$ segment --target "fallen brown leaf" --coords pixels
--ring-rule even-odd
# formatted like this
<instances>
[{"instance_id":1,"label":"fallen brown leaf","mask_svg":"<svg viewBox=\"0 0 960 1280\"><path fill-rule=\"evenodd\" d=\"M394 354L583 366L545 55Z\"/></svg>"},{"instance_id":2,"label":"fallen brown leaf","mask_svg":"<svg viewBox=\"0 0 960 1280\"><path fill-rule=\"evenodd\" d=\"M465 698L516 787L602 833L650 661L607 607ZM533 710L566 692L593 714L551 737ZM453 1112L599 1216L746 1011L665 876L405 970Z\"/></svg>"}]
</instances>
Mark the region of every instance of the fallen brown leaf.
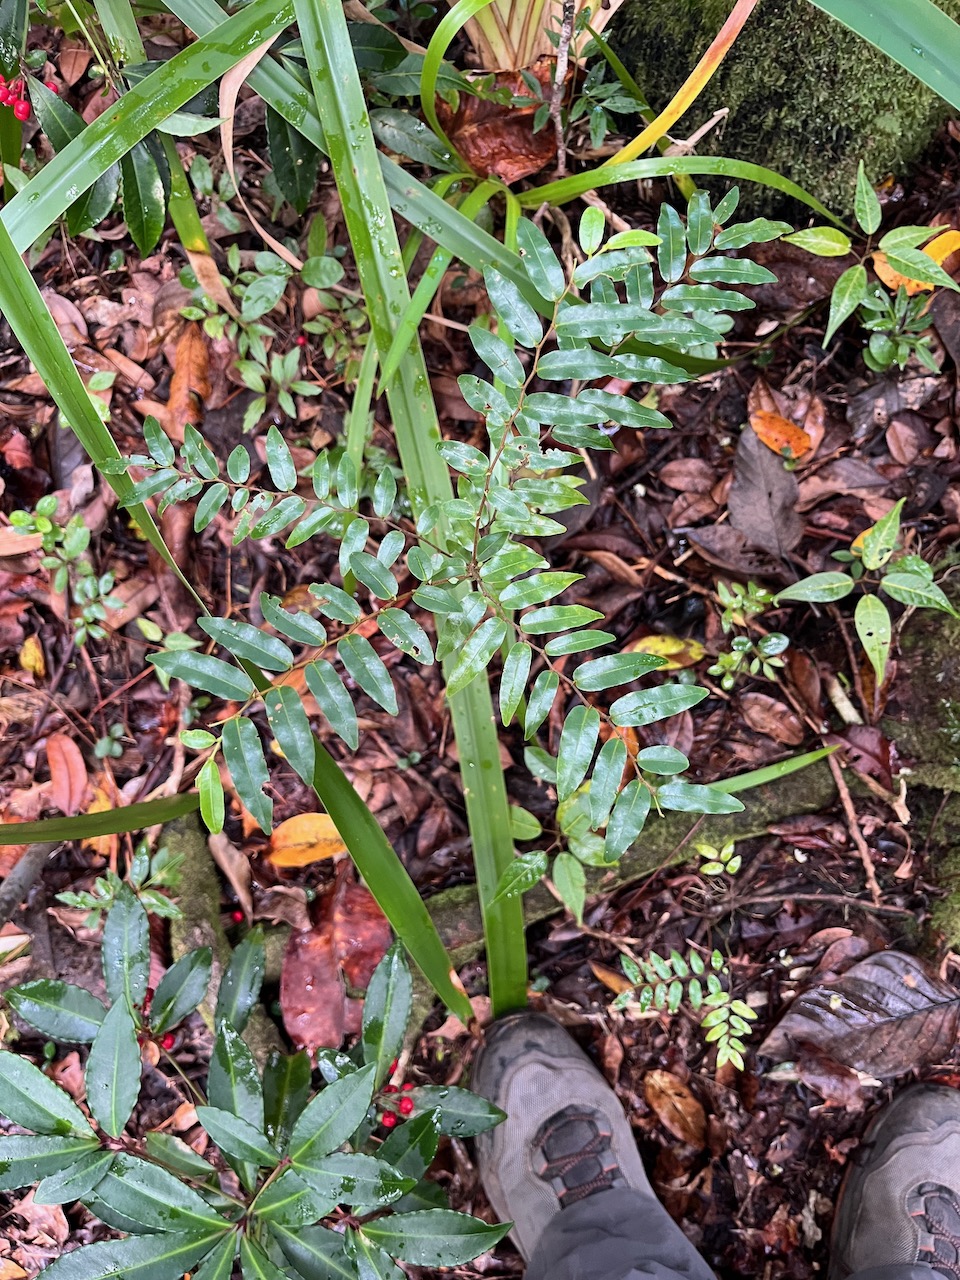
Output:
<instances>
[{"instance_id":1,"label":"fallen brown leaf","mask_svg":"<svg viewBox=\"0 0 960 1280\"><path fill-rule=\"evenodd\" d=\"M76 816L80 811L86 794L88 782L86 766L80 750L72 739L63 734L48 735L46 746L48 763L50 771L50 796L54 805L66 816Z\"/></svg>"},{"instance_id":2,"label":"fallen brown leaf","mask_svg":"<svg viewBox=\"0 0 960 1280\"><path fill-rule=\"evenodd\" d=\"M811 1043L845 1066L887 1079L946 1057L955 1047L960 1021L960 991L938 977L917 958L898 951L888 951L876 954L852 966L837 982L815 986L799 995L760 1047L759 1053L778 1059L793 1058L799 1047Z\"/></svg>"},{"instance_id":3,"label":"fallen brown leaf","mask_svg":"<svg viewBox=\"0 0 960 1280\"><path fill-rule=\"evenodd\" d=\"M751 427L745 427L741 435L734 461L734 476L728 496L730 522L754 547L766 549L784 557L797 545L803 533L803 523L796 511L798 487L795 475L786 469L782 460L763 445Z\"/></svg>"},{"instance_id":4,"label":"fallen brown leaf","mask_svg":"<svg viewBox=\"0 0 960 1280\"><path fill-rule=\"evenodd\" d=\"M675 1138L701 1151L706 1144L706 1118L703 1108L686 1085L666 1070L653 1070L647 1074L644 1080L644 1098L663 1125Z\"/></svg>"},{"instance_id":5,"label":"fallen brown leaf","mask_svg":"<svg viewBox=\"0 0 960 1280\"><path fill-rule=\"evenodd\" d=\"M800 719L793 710L780 700L758 692L747 692L740 696L740 706L746 723L756 731L787 745L799 745L805 737L804 727Z\"/></svg>"}]
</instances>

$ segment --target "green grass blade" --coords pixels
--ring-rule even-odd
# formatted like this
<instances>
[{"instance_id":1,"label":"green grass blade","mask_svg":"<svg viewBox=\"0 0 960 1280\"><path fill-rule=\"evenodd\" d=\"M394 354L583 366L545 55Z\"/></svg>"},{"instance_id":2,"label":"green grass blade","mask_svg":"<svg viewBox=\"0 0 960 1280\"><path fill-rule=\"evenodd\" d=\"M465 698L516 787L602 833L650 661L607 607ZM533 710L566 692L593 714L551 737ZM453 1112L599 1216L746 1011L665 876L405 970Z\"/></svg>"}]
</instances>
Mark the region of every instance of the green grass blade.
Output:
<instances>
[{"instance_id":1,"label":"green grass blade","mask_svg":"<svg viewBox=\"0 0 960 1280\"><path fill-rule=\"evenodd\" d=\"M276 0L255 0L226 21L214 3L220 22L206 38L197 40L131 89L115 104L54 157L2 212L3 220L16 247L23 252L64 213L67 207L159 124L262 43L288 26L293 16L289 0L278 5Z\"/></svg>"},{"instance_id":2,"label":"green grass blade","mask_svg":"<svg viewBox=\"0 0 960 1280\"><path fill-rule=\"evenodd\" d=\"M469 20L495 0L460 0L457 4L444 15L431 38L422 64L420 89L421 109L429 125L453 155L458 155L457 149L442 128L436 113L436 91L438 75L441 68L444 56L452 41Z\"/></svg>"},{"instance_id":3,"label":"green grass blade","mask_svg":"<svg viewBox=\"0 0 960 1280\"><path fill-rule=\"evenodd\" d=\"M377 821L328 752L318 741L313 786L344 840L363 879L412 958L444 1003L467 1025L473 1015L469 1000L455 977L450 960L423 900Z\"/></svg>"},{"instance_id":4,"label":"green grass blade","mask_svg":"<svg viewBox=\"0 0 960 1280\"><path fill-rule=\"evenodd\" d=\"M388 385L417 334L422 319L441 285L445 273L453 257L449 249L440 245L435 251L414 292L411 302L394 334L391 347L382 363L380 383L382 388ZM465 198L460 210L465 218L473 220L477 214L501 188L498 183L486 182L481 184Z\"/></svg>"},{"instance_id":5,"label":"green grass blade","mask_svg":"<svg viewBox=\"0 0 960 1280\"><path fill-rule=\"evenodd\" d=\"M960 108L960 26L930 0L899 0L879 6L875 0L810 0L813 4L876 47L956 108ZM891 84L897 83L891 71ZM902 92L909 92L908 86L903 85Z\"/></svg>"},{"instance_id":6,"label":"green grass blade","mask_svg":"<svg viewBox=\"0 0 960 1280\"><path fill-rule=\"evenodd\" d=\"M340 0L296 0L297 16L321 122L378 348L387 352L411 302L398 237ZM521 903L515 898L492 904L496 883L514 857L508 805L489 688L484 676L450 700L456 734L486 936L491 995L495 1011L502 1012L526 1003L526 952ZM437 450L440 432L422 352L415 338L386 393L414 513L453 497L449 471Z\"/></svg>"},{"instance_id":7,"label":"green grass blade","mask_svg":"<svg viewBox=\"0 0 960 1280\"><path fill-rule=\"evenodd\" d=\"M831 746L806 753L711 784L713 789L728 794L732 794L774 782L805 768L830 755L839 748Z\"/></svg>"},{"instance_id":8,"label":"green grass blade","mask_svg":"<svg viewBox=\"0 0 960 1280\"><path fill-rule=\"evenodd\" d=\"M127 65L135 65L147 61L139 30L129 0L95 0L94 7L107 40L113 60L121 68Z\"/></svg>"},{"instance_id":9,"label":"green grass blade","mask_svg":"<svg viewBox=\"0 0 960 1280\"><path fill-rule=\"evenodd\" d=\"M27 823L0 824L0 846L16 845L36 842L69 841L144 830L149 827L168 822L197 810L200 798L196 792L139 803L103 812L69 817L45 819Z\"/></svg>"},{"instance_id":10,"label":"green grass blade","mask_svg":"<svg viewBox=\"0 0 960 1280\"><path fill-rule=\"evenodd\" d=\"M814 195L773 171L762 166L725 157L671 156L604 165L520 193L518 197L523 207L538 208L544 201L556 205L562 205L590 190L618 183L680 174L724 176L740 181L748 181L775 189L805 204L817 213L839 227L845 227L844 223L826 208Z\"/></svg>"}]
</instances>

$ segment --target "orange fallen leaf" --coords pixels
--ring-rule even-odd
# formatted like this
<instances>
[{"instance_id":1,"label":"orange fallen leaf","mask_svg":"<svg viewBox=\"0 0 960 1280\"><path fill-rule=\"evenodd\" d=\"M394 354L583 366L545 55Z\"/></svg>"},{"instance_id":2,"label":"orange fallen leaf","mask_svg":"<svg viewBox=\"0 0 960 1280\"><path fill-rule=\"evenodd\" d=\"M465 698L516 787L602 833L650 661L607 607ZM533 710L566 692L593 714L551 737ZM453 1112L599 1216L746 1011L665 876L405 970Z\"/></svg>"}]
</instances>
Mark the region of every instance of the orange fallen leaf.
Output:
<instances>
[{"instance_id":1,"label":"orange fallen leaf","mask_svg":"<svg viewBox=\"0 0 960 1280\"><path fill-rule=\"evenodd\" d=\"M633 984L622 974L602 964L589 960L589 966L595 977L610 990L618 995L633 990Z\"/></svg>"},{"instance_id":2,"label":"orange fallen leaf","mask_svg":"<svg viewBox=\"0 0 960 1280\"><path fill-rule=\"evenodd\" d=\"M272 835L268 859L274 867L288 868L303 867L322 860L336 857L346 852L346 847L331 817L324 813L309 813L295 816L278 825Z\"/></svg>"},{"instance_id":3,"label":"orange fallen leaf","mask_svg":"<svg viewBox=\"0 0 960 1280\"><path fill-rule=\"evenodd\" d=\"M757 410L750 414L750 424L757 436L765 446L784 458L797 459L810 450L812 446L812 440L807 431L775 412L764 410Z\"/></svg>"},{"instance_id":4,"label":"orange fallen leaf","mask_svg":"<svg viewBox=\"0 0 960 1280\"><path fill-rule=\"evenodd\" d=\"M677 670L694 666L705 657L706 651L701 643L693 639L685 639L668 635L654 635L635 641L627 646L627 651L647 653L665 659L665 665L658 670Z\"/></svg>"},{"instance_id":5,"label":"orange fallen leaf","mask_svg":"<svg viewBox=\"0 0 960 1280\"><path fill-rule=\"evenodd\" d=\"M127 803L111 778L105 774L101 774L94 781L94 798L85 812L91 814L111 811ZM104 858L112 858L119 847L119 836L113 835L84 838L81 845Z\"/></svg>"},{"instance_id":6,"label":"orange fallen leaf","mask_svg":"<svg viewBox=\"0 0 960 1280\"><path fill-rule=\"evenodd\" d=\"M47 756L50 773L50 795L53 803L65 816L75 816L80 812L87 788L87 770L81 752L72 739L63 734L51 734L47 739Z\"/></svg>"},{"instance_id":7,"label":"orange fallen leaf","mask_svg":"<svg viewBox=\"0 0 960 1280\"><path fill-rule=\"evenodd\" d=\"M186 325L177 343L175 359L165 420L162 424L173 441L181 443L184 437L184 427L188 423L198 427L203 421L205 399L210 396L209 363L209 351L204 333L198 324L191 322Z\"/></svg>"},{"instance_id":8,"label":"orange fallen leaf","mask_svg":"<svg viewBox=\"0 0 960 1280\"><path fill-rule=\"evenodd\" d=\"M891 268L885 254L878 251L873 254L873 269L881 281L889 288L894 291L902 286L910 296L922 292L932 292L935 286L929 283L918 281L902 275ZM946 230L922 247L921 251L941 267L946 259L960 250L960 230Z\"/></svg>"}]
</instances>

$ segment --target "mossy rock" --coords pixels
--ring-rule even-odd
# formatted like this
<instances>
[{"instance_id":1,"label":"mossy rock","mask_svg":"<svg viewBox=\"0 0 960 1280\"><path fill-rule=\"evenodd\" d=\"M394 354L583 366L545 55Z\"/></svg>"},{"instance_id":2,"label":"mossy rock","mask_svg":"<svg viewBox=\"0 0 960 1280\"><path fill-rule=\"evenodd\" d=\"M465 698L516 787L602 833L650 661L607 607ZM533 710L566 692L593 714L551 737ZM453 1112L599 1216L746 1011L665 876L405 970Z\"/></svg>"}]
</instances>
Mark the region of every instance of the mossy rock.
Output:
<instances>
[{"instance_id":1,"label":"mossy rock","mask_svg":"<svg viewBox=\"0 0 960 1280\"><path fill-rule=\"evenodd\" d=\"M722 155L765 165L814 193L831 208L843 212L851 209L858 161L863 158L868 176L875 183L890 174L900 177L916 162L952 109L926 87L863 40L805 0L765 0L750 17L739 38L693 108L671 131L673 137L686 138L719 108L729 108L727 123L697 144L698 153ZM613 44L656 110L664 107L718 32L732 7L732 0L627 0L607 29ZM744 202L751 212L797 213L781 194L744 183ZM960 21L960 0L938 0L940 9Z\"/></svg>"}]
</instances>

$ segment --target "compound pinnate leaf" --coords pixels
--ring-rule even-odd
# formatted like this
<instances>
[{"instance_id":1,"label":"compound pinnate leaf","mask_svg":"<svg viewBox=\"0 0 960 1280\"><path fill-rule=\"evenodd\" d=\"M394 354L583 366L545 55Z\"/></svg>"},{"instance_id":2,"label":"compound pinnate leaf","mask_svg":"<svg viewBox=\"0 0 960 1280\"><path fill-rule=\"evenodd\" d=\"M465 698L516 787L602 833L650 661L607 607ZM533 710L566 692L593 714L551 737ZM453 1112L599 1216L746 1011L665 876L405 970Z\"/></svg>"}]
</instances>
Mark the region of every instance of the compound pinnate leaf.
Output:
<instances>
[{"instance_id":1,"label":"compound pinnate leaf","mask_svg":"<svg viewBox=\"0 0 960 1280\"><path fill-rule=\"evenodd\" d=\"M540 227L527 219L520 219L516 229L518 250L525 271L537 291L545 298L555 302L562 297L566 288L565 273L545 234Z\"/></svg>"},{"instance_id":2,"label":"compound pinnate leaf","mask_svg":"<svg viewBox=\"0 0 960 1280\"><path fill-rule=\"evenodd\" d=\"M171 677L180 679L193 687L229 701L246 701L256 690L249 676L240 669L212 656L193 651L169 651L148 655L148 661Z\"/></svg>"},{"instance_id":3,"label":"compound pinnate leaf","mask_svg":"<svg viewBox=\"0 0 960 1280\"><path fill-rule=\"evenodd\" d=\"M626 695L613 703L609 711L614 724L621 727L639 727L665 719L695 706L709 696L709 690L696 686L673 684Z\"/></svg>"},{"instance_id":4,"label":"compound pinnate leaf","mask_svg":"<svg viewBox=\"0 0 960 1280\"><path fill-rule=\"evenodd\" d=\"M642 831L651 806L651 791L638 779L632 779L618 797L607 823L604 845L604 856L607 862L615 861L622 856Z\"/></svg>"},{"instance_id":5,"label":"compound pinnate leaf","mask_svg":"<svg viewBox=\"0 0 960 1280\"><path fill-rule=\"evenodd\" d=\"M304 672L307 685L334 732L354 751L359 747L359 731L356 713L351 696L331 663L322 659L308 665Z\"/></svg>"},{"instance_id":6,"label":"compound pinnate leaf","mask_svg":"<svg viewBox=\"0 0 960 1280\"><path fill-rule=\"evenodd\" d=\"M299 693L290 685L280 685L264 692L264 702L269 724L277 743L285 758L303 782L310 786L314 778L316 754L314 737Z\"/></svg>"},{"instance_id":7,"label":"compound pinnate leaf","mask_svg":"<svg viewBox=\"0 0 960 1280\"><path fill-rule=\"evenodd\" d=\"M554 860L551 876L555 888L564 904L571 912L578 924L582 924L585 901L585 874L583 866L571 853L560 853Z\"/></svg>"},{"instance_id":8,"label":"compound pinnate leaf","mask_svg":"<svg viewBox=\"0 0 960 1280\"><path fill-rule=\"evenodd\" d=\"M664 808L677 811L713 814L726 814L743 811L744 805L735 797L706 785L689 783L678 779L673 779L657 788L657 797L659 804Z\"/></svg>"},{"instance_id":9,"label":"compound pinnate leaf","mask_svg":"<svg viewBox=\"0 0 960 1280\"><path fill-rule=\"evenodd\" d=\"M344 667L360 688L390 715L398 715L398 706L396 694L389 672L369 641L358 635L348 635L338 644L338 655Z\"/></svg>"},{"instance_id":10,"label":"compound pinnate leaf","mask_svg":"<svg viewBox=\"0 0 960 1280\"><path fill-rule=\"evenodd\" d=\"M599 691L631 682L654 670L666 666L666 659L648 653L625 653L606 656L583 663L573 672L573 680L580 690L590 692Z\"/></svg>"},{"instance_id":11,"label":"compound pinnate leaf","mask_svg":"<svg viewBox=\"0 0 960 1280\"><path fill-rule=\"evenodd\" d=\"M240 800L265 832L269 833L272 827L273 800L263 791L269 780L269 774L259 733L253 721L247 718L233 717L224 723L222 729L222 752Z\"/></svg>"},{"instance_id":12,"label":"compound pinnate leaf","mask_svg":"<svg viewBox=\"0 0 960 1280\"><path fill-rule=\"evenodd\" d=\"M499 689L499 705L501 720L505 727L510 724L523 697L532 661L532 647L524 642L517 642L511 646L504 660Z\"/></svg>"},{"instance_id":13,"label":"compound pinnate leaf","mask_svg":"<svg viewBox=\"0 0 960 1280\"><path fill-rule=\"evenodd\" d=\"M812 1043L839 1062L853 1069L886 1078L918 1069L927 1063L942 1061L954 1048L960 1028L960 992L935 974L918 958L896 951L884 951L856 963L837 982L815 986L797 996L788 1011L760 1047L759 1053L778 1059L793 1057L799 1043Z\"/></svg>"},{"instance_id":14,"label":"compound pinnate leaf","mask_svg":"<svg viewBox=\"0 0 960 1280\"><path fill-rule=\"evenodd\" d=\"M463 646L447 678L447 694L450 698L465 688L484 670L507 635L507 625L501 618L489 617L476 629Z\"/></svg>"},{"instance_id":15,"label":"compound pinnate leaf","mask_svg":"<svg viewBox=\"0 0 960 1280\"><path fill-rule=\"evenodd\" d=\"M543 328L536 311L525 299L516 285L491 267L484 268L484 281L492 304L515 338L524 347L535 348L543 339Z\"/></svg>"},{"instance_id":16,"label":"compound pinnate leaf","mask_svg":"<svg viewBox=\"0 0 960 1280\"><path fill-rule=\"evenodd\" d=\"M627 748L621 737L615 735L610 737L601 749L594 768L589 791L589 803L591 826L596 829L604 825L619 792L627 759Z\"/></svg>"},{"instance_id":17,"label":"compound pinnate leaf","mask_svg":"<svg viewBox=\"0 0 960 1280\"><path fill-rule=\"evenodd\" d=\"M532 851L516 857L506 868L499 879L494 897L491 902L521 895L535 886L546 873L548 868L548 857L544 851Z\"/></svg>"},{"instance_id":18,"label":"compound pinnate leaf","mask_svg":"<svg viewBox=\"0 0 960 1280\"><path fill-rule=\"evenodd\" d=\"M248 623L232 619L200 617L198 623L204 631L236 657L249 660L266 671L283 672L290 670L294 660L292 652L283 641Z\"/></svg>"},{"instance_id":19,"label":"compound pinnate leaf","mask_svg":"<svg viewBox=\"0 0 960 1280\"><path fill-rule=\"evenodd\" d=\"M578 706L571 711L564 722L559 745L557 767L557 798L562 801L571 795L583 781L590 767L599 736L600 714L594 707Z\"/></svg>"}]
</instances>

